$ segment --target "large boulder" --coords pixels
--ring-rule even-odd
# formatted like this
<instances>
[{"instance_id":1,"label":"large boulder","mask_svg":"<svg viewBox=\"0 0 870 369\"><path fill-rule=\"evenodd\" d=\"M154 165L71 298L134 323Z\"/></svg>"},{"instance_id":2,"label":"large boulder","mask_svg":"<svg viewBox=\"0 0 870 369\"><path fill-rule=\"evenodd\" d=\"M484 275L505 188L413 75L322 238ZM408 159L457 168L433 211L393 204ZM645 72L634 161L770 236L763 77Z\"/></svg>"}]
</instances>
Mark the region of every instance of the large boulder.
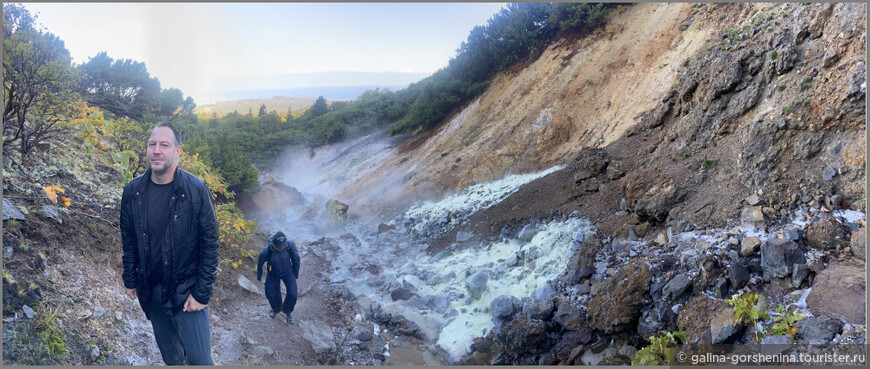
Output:
<instances>
[{"instance_id":1,"label":"large boulder","mask_svg":"<svg viewBox=\"0 0 870 369\"><path fill-rule=\"evenodd\" d=\"M255 192L252 197L252 201L256 208L264 213L268 213L300 205L304 205L306 201L302 193L295 188L274 180L270 180L262 184Z\"/></svg>"},{"instance_id":2,"label":"large boulder","mask_svg":"<svg viewBox=\"0 0 870 369\"><path fill-rule=\"evenodd\" d=\"M851 239L850 245L852 250L856 257L864 261L866 257L866 228L863 227L857 231L853 232Z\"/></svg>"},{"instance_id":3,"label":"large boulder","mask_svg":"<svg viewBox=\"0 0 870 369\"><path fill-rule=\"evenodd\" d=\"M533 302L529 301L529 302L523 305L523 313L534 319L547 320L554 311L554 302L551 300L538 300Z\"/></svg>"},{"instance_id":4,"label":"large boulder","mask_svg":"<svg viewBox=\"0 0 870 369\"><path fill-rule=\"evenodd\" d=\"M581 326L585 321L585 314L577 308L566 301L563 301L559 304L552 321L558 322L563 327L571 331L575 331L581 328Z\"/></svg>"},{"instance_id":5,"label":"large boulder","mask_svg":"<svg viewBox=\"0 0 870 369\"><path fill-rule=\"evenodd\" d=\"M721 300L713 299L705 295L698 295L688 302L685 305L679 312L677 323L678 327L687 333L687 343L695 344L700 342L704 336L708 334L712 337L712 330L716 330L718 337L726 336L726 338L730 336L724 323L725 316L732 311L731 306ZM733 326L733 321L728 323Z\"/></svg>"},{"instance_id":6,"label":"large boulder","mask_svg":"<svg viewBox=\"0 0 870 369\"><path fill-rule=\"evenodd\" d=\"M488 274L483 271L478 271L470 276L465 280L465 284L468 291L471 297L475 299L479 298L486 287L488 279Z\"/></svg>"},{"instance_id":7,"label":"large boulder","mask_svg":"<svg viewBox=\"0 0 870 369\"><path fill-rule=\"evenodd\" d=\"M492 314L494 318L505 320L510 320L518 310L520 307L520 300L514 296L506 295L501 295L492 300L490 304Z\"/></svg>"},{"instance_id":8,"label":"large boulder","mask_svg":"<svg viewBox=\"0 0 870 369\"><path fill-rule=\"evenodd\" d=\"M325 353L332 352L336 349L335 340L330 326L325 322L316 320L314 321L308 321L304 320L300 323L302 330L304 339L310 343L316 354L320 355Z\"/></svg>"},{"instance_id":9,"label":"large boulder","mask_svg":"<svg viewBox=\"0 0 870 369\"><path fill-rule=\"evenodd\" d=\"M837 334L841 333L844 325L840 320L827 317L808 317L795 324L801 327L795 332L799 338L798 343L804 343L821 345L830 343Z\"/></svg>"},{"instance_id":10,"label":"large boulder","mask_svg":"<svg viewBox=\"0 0 870 369\"><path fill-rule=\"evenodd\" d=\"M678 187L672 179L661 183L657 183L656 178L658 178L657 174L640 171L630 175L625 182L624 193L630 208L641 217L641 220L648 220L653 223L658 222L664 222L667 218L670 210L683 201L686 196L686 191ZM652 187L649 183L653 183Z\"/></svg>"},{"instance_id":11,"label":"large boulder","mask_svg":"<svg viewBox=\"0 0 870 369\"><path fill-rule=\"evenodd\" d=\"M814 249L823 250L839 249L847 244L846 232L842 224L832 217L823 219L815 223L808 227L807 234L806 244Z\"/></svg>"},{"instance_id":12,"label":"large boulder","mask_svg":"<svg viewBox=\"0 0 870 369\"><path fill-rule=\"evenodd\" d=\"M711 338L713 344L719 344L733 341L743 330L743 326L739 324L734 324L734 314L733 309L724 308L726 309L719 309L713 316L710 322L709 326Z\"/></svg>"},{"instance_id":13,"label":"large boulder","mask_svg":"<svg viewBox=\"0 0 870 369\"><path fill-rule=\"evenodd\" d=\"M776 238L771 238L764 242L761 248L761 265L763 272L765 278L783 278L791 276L794 264L806 264L806 258L803 253L798 244L787 240Z\"/></svg>"},{"instance_id":14,"label":"large boulder","mask_svg":"<svg viewBox=\"0 0 870 369\"><path fill-rule=\"evenodd\" d=\"M581 245L580 249L576 251L570 259L566 279L571 284L579 283L584 279L592 275L595 271L595 256L601 249L601 241L596 237L585 237Z\"/></svg>"},{"instance_id":15,"label":"large boulder","mask_svg":"<svg viewBox=\"0 0 870 369\"><path fill-rule=\"evenodd\" d=\"M668 301L673 301L677 297L683 293L687 288L691 286L692 281L685 272L677 275L665 284L662 290L662 297Z\"/></svg>"},{"instance_id":16,"label":"large boulder","mask_svg":"<svg viewBox=\"0 0 870 369\"><path fill-rule=\"evenodd\" d=\"M543 362L544 365L555 365L557 364L568 365L572 364L577 357L581 353L585 346L591 342L593 337L589 332L580 330L567 333L554 346L547 357L549 359Z\"/></svg>"},{"instance_id":17,"label":"large boulder","mask_svg":"<svg viewBox=\"0 0 870 369\"><path fill-rule=\"evenodd\" d=\"M855 259L850 259L844 262L835 263L818 273L814 280L811 291L806 299L809 310L817 315L824 315L843 319L853 324L865 324L866 298L865 265L863 261Z\"/></svg>"},{"instance_id":18,"label":"large boulder","mask_svg":"<svg viewBox=\"0 0 870 369\"><path fill-rule=\"evenodd\" d=\"M506 344L507 350L510 354L519 355L526 353L539 353L542 351L540 345L546 338L546 323L540 320L534 319L530 319L524 316L520 316L512 321L502 328L501 335L503 340Z\"/></svg>"},{"instance_id":19,"label":"large boulder","mask_svg":"<svg viewBox=\"0 0 870 369\"><path fill-rule=\"evenodd\" d=\"M575 161L572 167L574 174L574 182L578 184L585 180L595 177L605 172L609 162L603 149L597 148L583 148L575 157Z\"/></svg>"},{"instance_id":20,"label":"large boulder","mask_svg":"<svg viewBox=\"0 0 870 369\"><path fill-rule=\"evenodd\" d=\"M336 223L341 223L347 221L347 214L349 206L337 200L332 199L326 202L326 210L330 220Z\"/></svg>"},{"instance_id":21,"label":"large boulder","mask_svg":"<svg viewBox=\"0 0 870 369\"><path fill-rule=\"evenodd\" d=\"M598 293L587 304L588 319L590 326L601 330L609 334L630 329L636 325L651 278L650 267L642 261L635 261L621 270L612 278L604 282Z\"/></svg>"}]
</instances>

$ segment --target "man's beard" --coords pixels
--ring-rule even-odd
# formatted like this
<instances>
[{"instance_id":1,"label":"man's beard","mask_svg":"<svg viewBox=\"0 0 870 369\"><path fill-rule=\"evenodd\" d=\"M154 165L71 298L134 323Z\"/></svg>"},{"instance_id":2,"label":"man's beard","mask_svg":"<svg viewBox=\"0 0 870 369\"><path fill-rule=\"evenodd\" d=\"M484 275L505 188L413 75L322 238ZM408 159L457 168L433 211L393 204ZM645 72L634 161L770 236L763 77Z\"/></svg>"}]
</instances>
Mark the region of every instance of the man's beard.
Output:
<instances>
[{"instance_id":1,"label":"man's beard","mask_svg":"<svg viewBox=\"0 0 870 369\"><path fill-rule=\"evenodd\" d=\"M165 160L164 160L161 168L156 167L153 163L151 166L152 172L157 175L161 176L168 173L171 169L172 165Z\"/></svg>"}]
</instances>

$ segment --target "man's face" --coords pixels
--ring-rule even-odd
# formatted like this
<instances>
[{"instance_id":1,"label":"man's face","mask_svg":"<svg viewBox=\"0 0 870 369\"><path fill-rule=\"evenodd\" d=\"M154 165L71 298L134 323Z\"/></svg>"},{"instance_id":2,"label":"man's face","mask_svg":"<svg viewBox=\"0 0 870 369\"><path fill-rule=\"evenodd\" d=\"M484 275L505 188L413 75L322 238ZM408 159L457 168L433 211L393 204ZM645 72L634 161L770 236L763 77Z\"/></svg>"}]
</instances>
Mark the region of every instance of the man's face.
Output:
<instances>
[{"instance_id":1,"label":"man's face","mask_svg":"<svg viewBox=\"0 0 870 369\"><path fill-rule=\"evenodd\" d=\"M157 127L152 132L147 143L147 147L146 156L153 172L160 176L170 171L176 163L180 153L180 147L176 145L175 138L172 131L169 127Z\"/></svg>"}]
</instances>

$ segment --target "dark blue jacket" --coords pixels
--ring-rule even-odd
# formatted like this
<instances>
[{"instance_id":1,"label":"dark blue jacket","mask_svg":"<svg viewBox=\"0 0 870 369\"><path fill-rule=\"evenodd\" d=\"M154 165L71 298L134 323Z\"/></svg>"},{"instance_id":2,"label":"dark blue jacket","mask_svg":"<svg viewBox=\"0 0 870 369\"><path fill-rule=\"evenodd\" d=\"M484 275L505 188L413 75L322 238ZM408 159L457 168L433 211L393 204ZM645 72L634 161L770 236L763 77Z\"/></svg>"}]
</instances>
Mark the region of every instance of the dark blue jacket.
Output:
<instances>
[{"instance_id":1,"label":"dark blue jacket","mask_svg":"<svg viewBox=\"0 0 870 369\"><path fill-rule=\"evenodd\" d=\"M298 279L300 267L300 258L294 242L288 240L284 242L284 247L281 253L271 247L272 243L267 244L260 254L257 266L257 280L260 281L262 277L263 265L267 261L272 269L267 271L272 277L281 277L292 271L294 278Z\"/></svg>"}]
</instances>

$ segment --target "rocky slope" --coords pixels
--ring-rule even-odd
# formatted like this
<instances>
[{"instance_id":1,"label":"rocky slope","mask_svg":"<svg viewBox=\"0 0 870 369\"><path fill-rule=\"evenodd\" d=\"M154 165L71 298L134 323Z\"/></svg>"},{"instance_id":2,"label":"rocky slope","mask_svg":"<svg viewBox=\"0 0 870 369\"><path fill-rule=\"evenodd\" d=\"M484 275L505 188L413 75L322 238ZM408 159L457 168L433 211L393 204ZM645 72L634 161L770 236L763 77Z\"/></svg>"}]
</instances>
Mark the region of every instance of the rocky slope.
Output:
<instances>
[{"instance_id":1,"label":"rocky slope","mask_svg":"<svg viewBox=\"0 0 870 369\"><path fill-rule=\"evenodd\" d=\"M497 77L487 92L435 131L411 139L380 155L380 166L359 176L334 197L351 204L351 219L367 220L371 213L386 221L380 231L406 235L435 255L452 255L471 249L483 258L504 239L532 245L520 235L578 217L590 220L593 232L575 231L575 250L562 276L551 282L557 296L514 291L514 308L498 309L509 296L488 307L493 321L469 348L466 364L509 363L518 364L626 363L661 330L685 330L690 343L754 343L756 335L765 342L865 343L863 262L865 253L865 118L866 112L865 5L852 4L644 4L616 10L606 29L587 38L564 39L548 47L538 58ZM540 171L556 164L567 166L520 187L504 198L477 210L432 207L427 216L391 215L422 199L435 199L518 172ZM772 316L756 325L730 324L734 314L724 298L752 292L765 296L756 308ZM420 294L420 282L409 285L384 283L377 292L438 308L438 298ZM770 334L778 304L808 322L790 335ZM516 266L506 259L493 261L490 267L488 278L499 279ZM362 317L386 323L380 304L357 306ZM478 302L467 282L457 281L459 298ZM448 321L453 302L445 289L444 319ZM425 271L412 274L430 286L438 286ZM827 295L849 296L839 305Z\"/></svg>"}]
</instances>

